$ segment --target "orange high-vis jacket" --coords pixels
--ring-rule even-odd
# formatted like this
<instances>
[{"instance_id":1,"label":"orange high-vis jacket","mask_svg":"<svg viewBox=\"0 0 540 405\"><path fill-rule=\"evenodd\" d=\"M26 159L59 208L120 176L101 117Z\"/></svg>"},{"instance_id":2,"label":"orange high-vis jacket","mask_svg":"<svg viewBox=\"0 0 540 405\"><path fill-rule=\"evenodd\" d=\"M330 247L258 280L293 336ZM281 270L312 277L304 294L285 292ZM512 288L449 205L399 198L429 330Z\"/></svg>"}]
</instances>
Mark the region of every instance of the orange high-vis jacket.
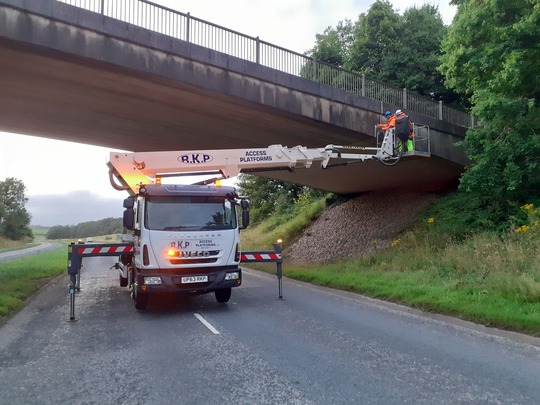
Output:
<instances>
[{"instance_id":1,"label":"orange high-vis jacket","mask_svg":"<svg viewBox=\"0 0 540 405\"><path fill-rule=\"evenodd\" d=\"M396 116L394 115L392 116L394 120L394 125L395 127L396 119L402 117L407 116L408 115L403 112L400 115ZM414 136L414 134L412 126L412 122L409 118L408 122L409 120L410 129L409 136Z\"/></svg>"},{"instance_id":2,"label":"orange high-vis jacket","mask_svg":"<svg viewBox=\"0 0 540 405\"><path fill-rule=\"evenodd\" d=\"M378 124L378 125L381 129L381 130L385 131L392 127L395 127L396 120L396 116L393 114L388 118L388 120L386 124Z\"/></svg>"}]
</instances>

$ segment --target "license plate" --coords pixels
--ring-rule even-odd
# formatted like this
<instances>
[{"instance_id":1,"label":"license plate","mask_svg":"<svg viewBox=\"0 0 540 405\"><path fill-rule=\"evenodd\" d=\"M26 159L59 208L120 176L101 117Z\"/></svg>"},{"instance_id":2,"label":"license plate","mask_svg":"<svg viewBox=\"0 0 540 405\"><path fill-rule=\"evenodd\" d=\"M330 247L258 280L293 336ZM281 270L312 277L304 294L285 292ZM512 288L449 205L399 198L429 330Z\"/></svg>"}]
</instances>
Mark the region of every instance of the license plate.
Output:
<instances>
[{"instance_id":1,"label":"license plate","mask_svg":"<svg viewBox=\"0 0 540 405\"><path fill-rule=\"evenodd\" d=\"M207 282L208 280L208 276L187 276L181 278L181 283L196 283Z\"/></svg>"}]
</instances>

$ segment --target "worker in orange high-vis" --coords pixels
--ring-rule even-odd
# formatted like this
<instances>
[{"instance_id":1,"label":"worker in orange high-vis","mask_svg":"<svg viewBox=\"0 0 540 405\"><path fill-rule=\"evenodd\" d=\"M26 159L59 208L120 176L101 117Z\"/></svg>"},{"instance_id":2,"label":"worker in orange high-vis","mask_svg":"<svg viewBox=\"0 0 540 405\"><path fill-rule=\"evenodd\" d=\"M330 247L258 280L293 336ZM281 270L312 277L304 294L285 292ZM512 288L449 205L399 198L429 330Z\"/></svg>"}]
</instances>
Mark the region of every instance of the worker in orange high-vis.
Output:
<instances>
[{"instance_id":1,"label":"worker in orange high-vis","mask_svg":"<svg viewBox=\"0 0 540 405\"><path fill-rule=\"evenodd\" d=\"M377 132L377 143L379 144L381 143L383 138L384 138L384 134L389 128L394 127L395 127L395 115L390 112L391 111L385 111L384 115L388 121L384 124L377 124L377 127L381 130Z\"/></svg>"},{"instance_id":2,"label":"worker in orange high-vis","mask_svg":"<svg viewBox=\"0 0 540 405\"><path fill-rule=\"evenodd\" d=\"M395 115L390 113L390 111L386 111L385 114L384 114L387 120L387 123L385 124L378 124L377 126L383 131L385 131L390 128L394 126L395 126L395 121L396 117Z\"/></svg>"},{"instance_id":3,"label":"worker in orange high-vis","mask_svg":"<svg viewBox=\"0 0 540 405\"><path fill-rule=\"evenodd\" d=\"M395 114L394 120L395 130L395 135L401 140L403 145L404 145L403 152L412 151L414 149L412 140L411 139L414 134L413 129L413 124L409 117L402 110L398 109Z\"/></svg>"}]
</instances>

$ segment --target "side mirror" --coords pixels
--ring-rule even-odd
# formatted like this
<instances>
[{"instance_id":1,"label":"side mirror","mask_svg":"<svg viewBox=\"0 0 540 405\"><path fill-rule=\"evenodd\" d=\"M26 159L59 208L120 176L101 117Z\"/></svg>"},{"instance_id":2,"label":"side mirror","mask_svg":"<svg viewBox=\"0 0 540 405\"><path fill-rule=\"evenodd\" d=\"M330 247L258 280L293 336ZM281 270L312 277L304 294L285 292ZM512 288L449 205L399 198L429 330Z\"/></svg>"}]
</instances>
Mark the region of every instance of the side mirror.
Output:
<instances>
[{"instance_id":1,"label":"side mirror","mask_svg":"<svg viewBox=\"0 0 540 405\"><path fill-rule=\"evenodd\" d=\"M240 229L246 229L249 225L250 220L249 211L247 210L242 210L242 228Z\"/></svg>"},{"instance_id":2,"label":"side mirror","mask_svg":"<svg viewBox=\"0 0 540 405\"><path fill-rule=\"evenodd\" d=\"M134 228L134 212L133 208L126 208L126 209L123 213L123 225L126 229L131 230L135 229Z\"/></svg>"},{"instance_id":3,"label":"side mirror","mask_svg":"<svg viewBox=\"0 0 540 405\"><path fill-rule=\"evenodd\" d=\"M133 196L131 196L124 199L123 204L123 208L129 209L133 209L135 200Z\"/></svg>"},{"instance_id":4,"label":"side mirror","mask_svg":"<svg viewBox=\"0 0 540 405\"><path fill-rule=\"evenodd\" d=\"M249 202L245 199L241 199L240 204L242 211L241 218L242 216L242 227L239 229L246 229L249 225L250 220L249 213Z\"/></svg>"}]
</instances>

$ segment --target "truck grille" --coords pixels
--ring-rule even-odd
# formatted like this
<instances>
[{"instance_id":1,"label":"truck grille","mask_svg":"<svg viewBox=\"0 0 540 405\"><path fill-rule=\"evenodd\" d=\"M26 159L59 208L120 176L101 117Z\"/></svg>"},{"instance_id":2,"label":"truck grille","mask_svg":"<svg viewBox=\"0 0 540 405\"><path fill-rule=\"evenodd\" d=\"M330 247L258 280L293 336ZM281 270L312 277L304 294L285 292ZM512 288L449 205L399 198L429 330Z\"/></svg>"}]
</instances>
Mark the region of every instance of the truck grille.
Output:
<instances>
[{"instance_id":1,"label":"truck grille","mask_svg":"<svg viewBox=\"0 0 540 405\"><path fill-rule=\"evenodd\" d=\"M185 258L181 259L170 259L170 263L174 265L193 264L209 264L217 262L217 258Z\"/></svg>"}]
</instances>

